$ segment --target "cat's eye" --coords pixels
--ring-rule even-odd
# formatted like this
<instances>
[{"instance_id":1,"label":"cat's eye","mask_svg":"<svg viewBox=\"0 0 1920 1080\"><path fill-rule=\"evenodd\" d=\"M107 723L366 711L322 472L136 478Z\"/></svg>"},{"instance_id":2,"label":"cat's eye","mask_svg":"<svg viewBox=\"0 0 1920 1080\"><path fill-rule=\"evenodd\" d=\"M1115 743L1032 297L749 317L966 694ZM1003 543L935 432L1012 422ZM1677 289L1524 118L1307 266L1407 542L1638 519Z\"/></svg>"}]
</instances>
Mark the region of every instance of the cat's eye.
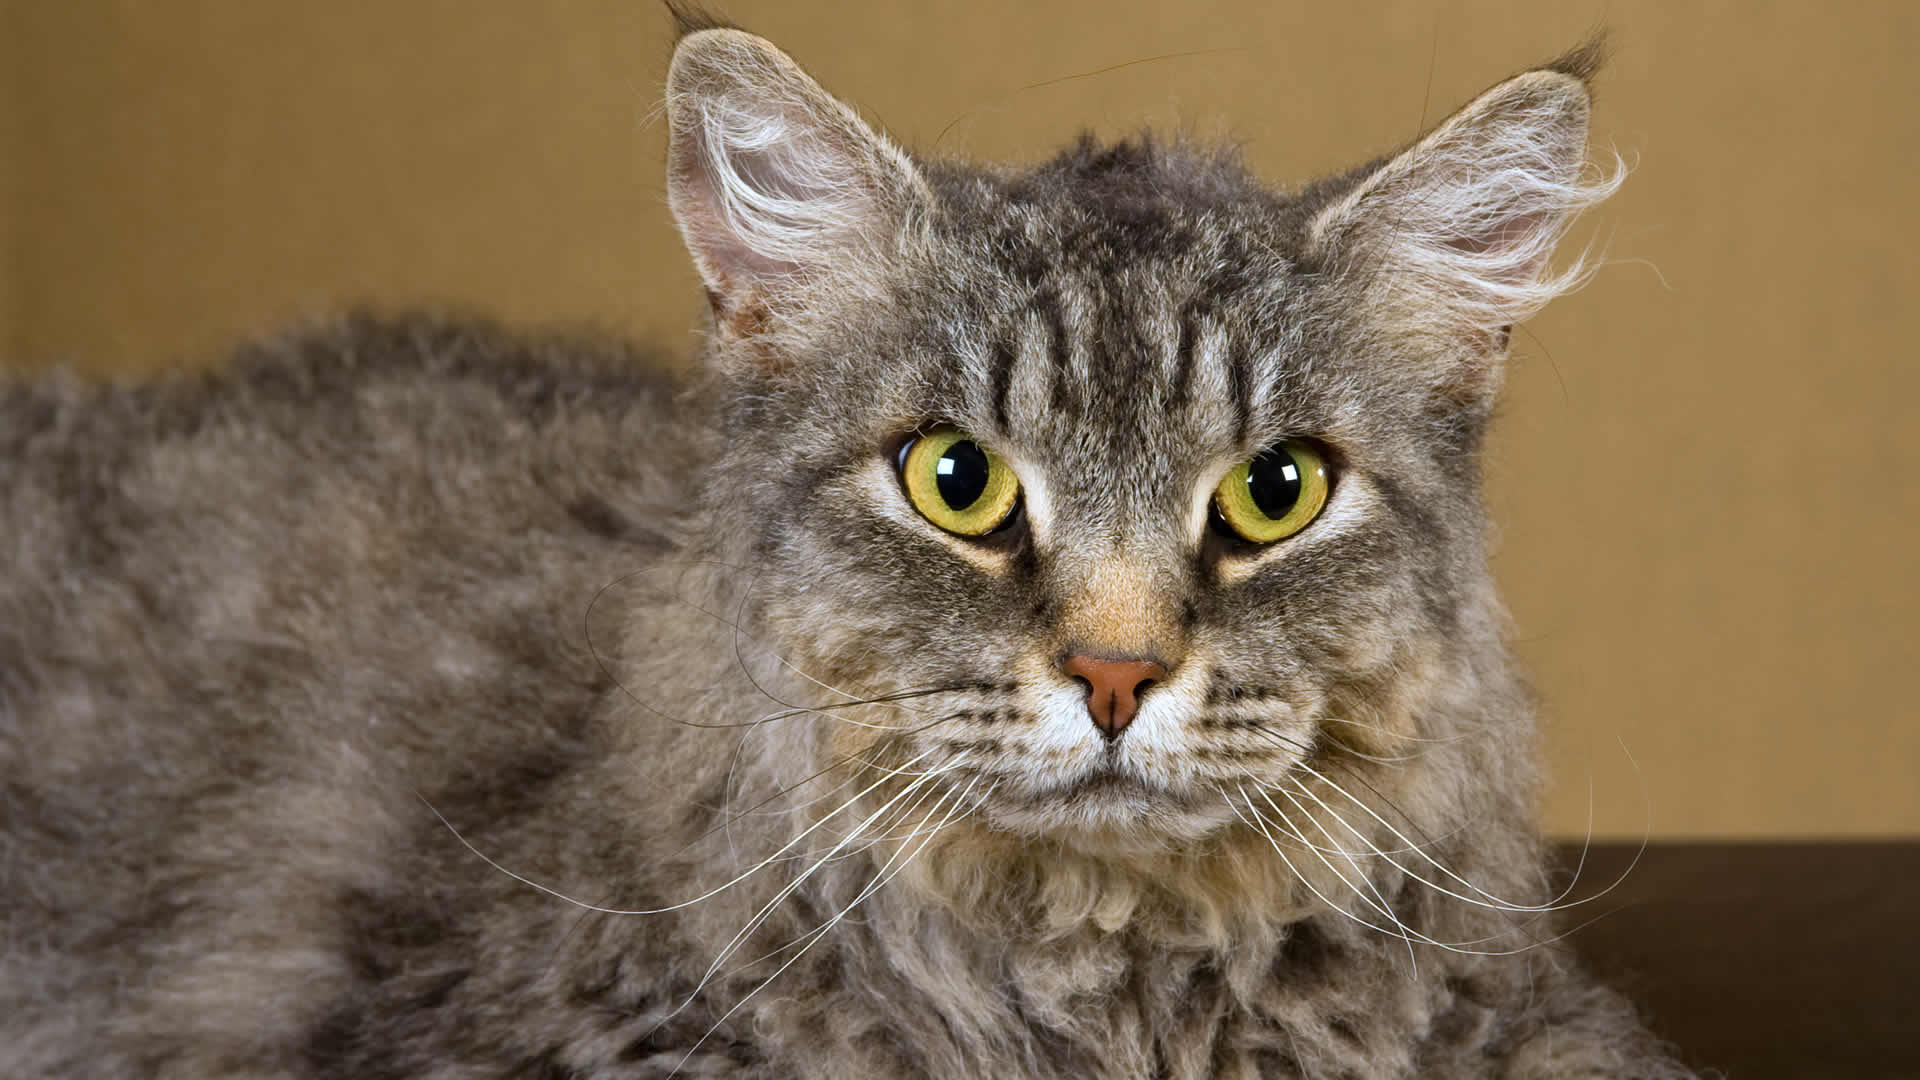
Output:
<instances>
[{"instance_id":1,"label":"cat's eye","mask_svg":"<svg viewBox=\"0 0 1920 1080\"><path fill-rule=\"evenodd\" d=\"M920 513L942 530L968 537L984 537L1008 521L1017 504L1020 484L1005 461L956 428L942 427L914 439L905 449L900 462L902 479L911 502Z\"/></svg>"},{"instance_id":2,"label":"cat's eye","mask_svg":"<svg viewBox=\"0 0 1920 1080\"><path fill-rule=\"evenodd\" d=\"M1218 519L1232 534L1250 543L1272 543L1296 534L1318 516L1327 501L1330 488L1329 469L1323 457L1309 442L1289 439L1230 469L1215 490L1214 503Z\"/></svg>"}]
</instances>

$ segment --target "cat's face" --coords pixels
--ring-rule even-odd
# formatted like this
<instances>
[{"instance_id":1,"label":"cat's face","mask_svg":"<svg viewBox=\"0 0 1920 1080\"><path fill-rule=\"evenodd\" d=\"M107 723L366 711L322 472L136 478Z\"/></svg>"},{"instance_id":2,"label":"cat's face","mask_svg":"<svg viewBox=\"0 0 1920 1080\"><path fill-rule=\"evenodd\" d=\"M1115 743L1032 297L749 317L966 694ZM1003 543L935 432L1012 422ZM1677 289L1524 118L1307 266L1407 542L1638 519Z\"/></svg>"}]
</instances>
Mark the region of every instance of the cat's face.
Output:
<instances>
[{"instance_id":1,"label":"cat's face","mask_svg":"<svg viewBox=\"0 0 1920 1080\"><path fill-rule=\"evenodd\" d=\"M1422 643L1448 631L1451 570L1477 543L1471 472L1419 414L1419 395L1395 395L1331 320L1315 316L1328 302L1281 251L1295 247L1258 200L1198 214L1176 197L1146 196L1151 175L1117 178L1144 190L1124 222L1072 198L1084 177L1031 185L1038 202L953 192L952 217L887 302L854 306L797 361L810 378L769 381L734 461L761 470L764 579L756 589L787 634L785 653L804 670L865 695L964 686L894 706L890 722L910 729L902 751L924 769L958 761L993 788L984 810L997 823L1023 829L1114 828L1193 833L1233 817L1220 792L1267 786L1295 765L1329 729L1335 694L1413 673ZM1298 532L1270 543L1242 539L1221 513L1218 489L1235 467L1292 440L1325 462L1325 501ZM1010 512L974 524L958 517L990 493L915 491L910 470L981 469L967 442L1019 485ZM1144 663L1136 712L1116 734L1097 726L1088 691L1109 672L1076 675L1072 658Z\"/></svg>"},{"instance_id":2,"label":"cat's face","mask_svg":"<svg viewBox=\"0 0 1920 1080\"><path fill-rule=\"evenodd\" d=\"M1231 164L1180 150L1082 147L1031 173L1007 177L913 166L757 39L728 34L676 59L676 209L715 297L717 355L732 402L728 451L711 496L721 527L753 542L755 603L793 668L852 697L900 697L850 723L822 713L822 755L864 755L965 788L974 811L1001 829L1089 840L1187 840L1234 821L1247 799L1329 752L1392 755L1416 732L1419 704L1442 683L1455 641L1486 630L1462 625L1462 611L1485 599L1475 451L1510 310L1464 311L1442 294L1500 281L1431 282L1449 258L1487 261L1549 223L1535 216L1470 222L1487 234L1435 241L1404 204L1432 205L1419 154L1447 129L1387 166L1283 200L1261 190Z\"/></svg>"}]
</instances>

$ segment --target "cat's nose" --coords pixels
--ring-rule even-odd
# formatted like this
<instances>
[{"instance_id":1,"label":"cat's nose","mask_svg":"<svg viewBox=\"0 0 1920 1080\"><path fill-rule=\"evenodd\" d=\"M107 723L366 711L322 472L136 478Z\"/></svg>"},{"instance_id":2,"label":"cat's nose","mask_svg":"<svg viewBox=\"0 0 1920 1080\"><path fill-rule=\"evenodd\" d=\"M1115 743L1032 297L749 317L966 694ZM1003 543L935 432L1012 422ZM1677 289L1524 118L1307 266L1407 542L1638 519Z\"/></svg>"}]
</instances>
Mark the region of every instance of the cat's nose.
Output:
<instances>
[{"instance_id":1,"label":"cat's nose","mask_svg":"<svg viewBox=\"0 0 1920 1080\"><path fill-rule=\"evenodd\" d=\"M1087 686L1087 707L1095 726L1108 741L1116 740L1136 715L1139 697L1154 683L1165 679L1168 674L1166 667L1157 662L1141 659L1110 660L1073 653L1060 662L1062 671Z\"/></svg>"}]
</instances>

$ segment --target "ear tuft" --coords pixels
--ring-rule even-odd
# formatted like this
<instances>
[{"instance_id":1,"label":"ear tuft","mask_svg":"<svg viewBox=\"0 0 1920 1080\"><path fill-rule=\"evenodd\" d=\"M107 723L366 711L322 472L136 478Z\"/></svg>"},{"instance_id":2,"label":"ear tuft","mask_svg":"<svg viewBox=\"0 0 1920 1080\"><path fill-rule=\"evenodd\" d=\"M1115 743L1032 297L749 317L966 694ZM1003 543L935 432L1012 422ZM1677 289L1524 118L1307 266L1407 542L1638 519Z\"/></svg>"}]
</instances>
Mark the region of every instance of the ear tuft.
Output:
<instances>
[{"instance_id":1,"label":"ear tuft","mask_svg":"<svg viewBox=\"0 0 1920 1080\"><path fill-rule=\"evenodd\" d=\"M1542 66L1542 70L1549 70L1574 77L1590 88L1601 69L1605 66L1610 54L1609 38L1605 30L1600 30L1583 42Z\"/></svg>"},{"instance_id":2,"label":"ear tuft","mask_svg":"<svg viewBox=\"0 0 1920 1080\"><path fill-rule=\"evenodd\" d=\"M682 38L702 30L717 29L739 29L726 19L696 4L681 0L667 0L666 6L675 23L677 38Z\"/></svg>"},{"instance_id":3,"label":"ear tuft","mask_svg":"<svg viewBox=\"0 0 1920 1080\"><path fill-rule=\"evenodd\" d=\"M669 199L693 259L705 280L722 326L745 334L767 324L767 318L806 301L807 289L860 255L878 255L897 235L924 186L906 156L809 77L787 56L761 38L732 28L694 29L676 48L668 79Z\"/></svg>"},{"instance_id":4,"label":"ear tuft","mask_svg":"<svg viewBox=\"0 0 1920 1080\"><path fill-rule=\"evenodd\" d=\"M1310 229L1309 250L1342 271L1363 273L1369 286L1389 290L1401 315L1475 343L1504 340L1506 328L1527 318L1554 297L1578 286L1592 270L1583 257L1557 273L1549 269L1549 257L1574 217L1616 191L1624 170L1595 174L1586 163L1590 99L1586 81L1600 61L1601 45L1597 38L1545 68L1524 73L1490 89L1318 215Z\"/></svg>"}]
</instances>

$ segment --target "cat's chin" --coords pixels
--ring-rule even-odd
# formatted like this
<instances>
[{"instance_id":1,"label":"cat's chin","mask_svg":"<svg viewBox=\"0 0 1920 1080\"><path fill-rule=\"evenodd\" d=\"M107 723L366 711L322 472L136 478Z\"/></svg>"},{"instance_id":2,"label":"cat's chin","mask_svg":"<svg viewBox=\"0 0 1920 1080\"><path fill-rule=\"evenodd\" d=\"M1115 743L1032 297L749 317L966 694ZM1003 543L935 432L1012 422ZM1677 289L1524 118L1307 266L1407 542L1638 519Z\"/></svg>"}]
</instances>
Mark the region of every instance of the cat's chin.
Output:
<instances>
[{"instance_id":1,"label":"cat's chin","mask_svg":"<svg viewBox=\"0 0 1920 1080\"><path fill-rule=\"evenodd\" d=\"M1086 854L1108 856L1154 854L1182 848L1220 831L1236 820L1230 807L1218 798L1174 791L1134 777L1103 772L1072 782L994 800L981 808L980 815L997 830L1049 841Z\"/></svg>"}]
</instances>

